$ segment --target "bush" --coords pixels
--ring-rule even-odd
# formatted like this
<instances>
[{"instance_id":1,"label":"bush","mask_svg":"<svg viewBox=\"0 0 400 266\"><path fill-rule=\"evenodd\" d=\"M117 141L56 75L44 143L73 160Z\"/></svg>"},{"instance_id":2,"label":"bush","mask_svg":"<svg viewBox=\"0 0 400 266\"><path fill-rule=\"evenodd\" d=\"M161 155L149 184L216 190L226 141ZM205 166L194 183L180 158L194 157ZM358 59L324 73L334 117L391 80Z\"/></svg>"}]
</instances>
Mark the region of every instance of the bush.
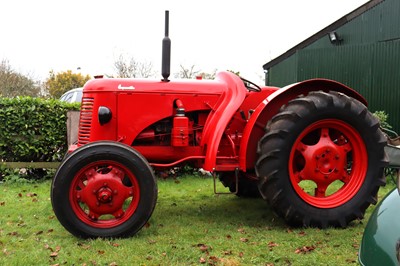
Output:
<instances>
[{"instance_id":1,"label":"bush","mask_svg":"<svg viewBox=\"0 0 400 266\"><path fill-rule=\"evenodd\" d=\"M0 161L17 162L52 162L61 160L67 148L67 131L66 126L67 112L71 110L79 110L79 104L71 104L52 99L46 99L27 97L17 97L15 98L0 98Z\"/></svg>"},{"instance_id":2,"label":"bush","mask_svg":"<svg viewBox=\"0 0 400 266\"><path fill-rule=\"evenodd\" d=\"M376 111L372 114L375 116L379 119L381 127L385 129L392 129L392 126L387 122L388 120L389 115L384 111Z\"/></svg>"}]
</instances>

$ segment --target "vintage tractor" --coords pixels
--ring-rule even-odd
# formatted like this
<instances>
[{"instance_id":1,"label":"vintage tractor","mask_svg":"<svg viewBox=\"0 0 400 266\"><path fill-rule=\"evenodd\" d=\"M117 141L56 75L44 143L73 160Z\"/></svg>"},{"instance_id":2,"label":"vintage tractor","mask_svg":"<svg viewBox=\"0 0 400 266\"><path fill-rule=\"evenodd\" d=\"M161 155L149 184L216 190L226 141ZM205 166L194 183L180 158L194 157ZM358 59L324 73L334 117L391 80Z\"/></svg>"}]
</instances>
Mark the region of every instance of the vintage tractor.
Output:
<instances>
[{"instance_id":1,"label":"vintage tractor","mask_svg":"<svg viewBox=\"0 0 400 266\"><path fill-rule=\"evenodd\" d=\"M152 213L157 200L157 185L153 169L164 169L186 164L201 168L219 177L223 184L239 196L261 196L272 206L273 210L291 225L325 227L346 227L351 220L362 219L367 207L377 201L376 197L379 187L385 184L383 171L388 159L384 150L387 140L380 130L379 122L368 110L366 100L355 91L337 82L323 79L308 80L282 88L260 87L229 72L219 72L214 80L169 80L170 42L168 35L168 13L166 13L166 36L163 41L162 80L104 78L91 80L84 86L77 145L72 145L58 169L52 182L51 195L52 206L59 221L71 233L80 237L127 237L135 234L145 225Z\"/></svg>"}]
</instances>

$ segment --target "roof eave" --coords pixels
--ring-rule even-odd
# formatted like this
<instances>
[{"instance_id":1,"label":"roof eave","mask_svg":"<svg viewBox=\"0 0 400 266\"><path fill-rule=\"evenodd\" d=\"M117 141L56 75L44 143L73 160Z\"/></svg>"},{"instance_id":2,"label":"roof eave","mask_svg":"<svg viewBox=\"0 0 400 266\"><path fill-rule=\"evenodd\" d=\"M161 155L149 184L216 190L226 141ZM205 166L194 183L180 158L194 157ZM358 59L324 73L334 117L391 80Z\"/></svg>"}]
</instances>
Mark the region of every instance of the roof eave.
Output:
<instances>
[{"instance_id":1,"label":"roof eave","mask_svg":"<svg viewBox=\"0 0 400 266\"><path fill-rule=\"evenodd\" d=\"M385 0L371 0L358 8L339 19L310 37L293 47L283 54L270 61L263 65L263 69L266 70L290 57L298 51L308 46L331 32L336 30L340 27L372 8L384 1Z\"/></svg>"}]
</instances>

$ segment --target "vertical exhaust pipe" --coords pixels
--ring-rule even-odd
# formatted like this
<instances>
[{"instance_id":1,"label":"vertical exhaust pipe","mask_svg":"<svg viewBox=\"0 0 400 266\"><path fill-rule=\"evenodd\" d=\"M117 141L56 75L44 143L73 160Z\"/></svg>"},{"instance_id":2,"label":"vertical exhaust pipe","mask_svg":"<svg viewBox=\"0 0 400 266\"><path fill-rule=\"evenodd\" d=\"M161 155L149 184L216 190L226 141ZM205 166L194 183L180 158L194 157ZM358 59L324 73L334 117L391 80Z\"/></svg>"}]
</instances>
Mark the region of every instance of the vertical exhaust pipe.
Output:
<instances>
[{"instance_id":1,"label":"vertical exhaust pipe","mask_svg":"<svg viewBox=\"0 0 400 266\"><path fill-rule=\"evenodd\" d=\"M162 41L162 68L161 72L163 77L162 81L167 82L169 81L168 78L170 75L170 69L171 49L171 41L168 35L169 35L169 12L167 9L165 12L165 35Z\"/></svg>"}]
</instances>

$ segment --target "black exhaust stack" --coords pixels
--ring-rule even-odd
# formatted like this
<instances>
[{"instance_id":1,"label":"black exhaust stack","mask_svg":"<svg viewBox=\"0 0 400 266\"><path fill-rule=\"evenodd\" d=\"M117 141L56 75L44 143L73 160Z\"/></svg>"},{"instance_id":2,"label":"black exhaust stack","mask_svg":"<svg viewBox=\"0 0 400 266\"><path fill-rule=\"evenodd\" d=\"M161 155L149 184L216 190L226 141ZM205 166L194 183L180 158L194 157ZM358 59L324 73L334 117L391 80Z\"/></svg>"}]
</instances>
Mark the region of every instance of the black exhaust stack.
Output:
<instances>
[{"instance_id":1,"label":"black exhaust stack","mask_svg":"<svg viewBox=\"0 0 400 266\"><path fill-rule=\"evenodd\" d=\"M168 35L169 35L169 12L167 9L165 12L165 36L162 41L162 70L161 70L163 78L162 81L167 82L169 81L168 78L170 75L170 69L171 49L171 41Z\"/></svg>"}]
</instances>

